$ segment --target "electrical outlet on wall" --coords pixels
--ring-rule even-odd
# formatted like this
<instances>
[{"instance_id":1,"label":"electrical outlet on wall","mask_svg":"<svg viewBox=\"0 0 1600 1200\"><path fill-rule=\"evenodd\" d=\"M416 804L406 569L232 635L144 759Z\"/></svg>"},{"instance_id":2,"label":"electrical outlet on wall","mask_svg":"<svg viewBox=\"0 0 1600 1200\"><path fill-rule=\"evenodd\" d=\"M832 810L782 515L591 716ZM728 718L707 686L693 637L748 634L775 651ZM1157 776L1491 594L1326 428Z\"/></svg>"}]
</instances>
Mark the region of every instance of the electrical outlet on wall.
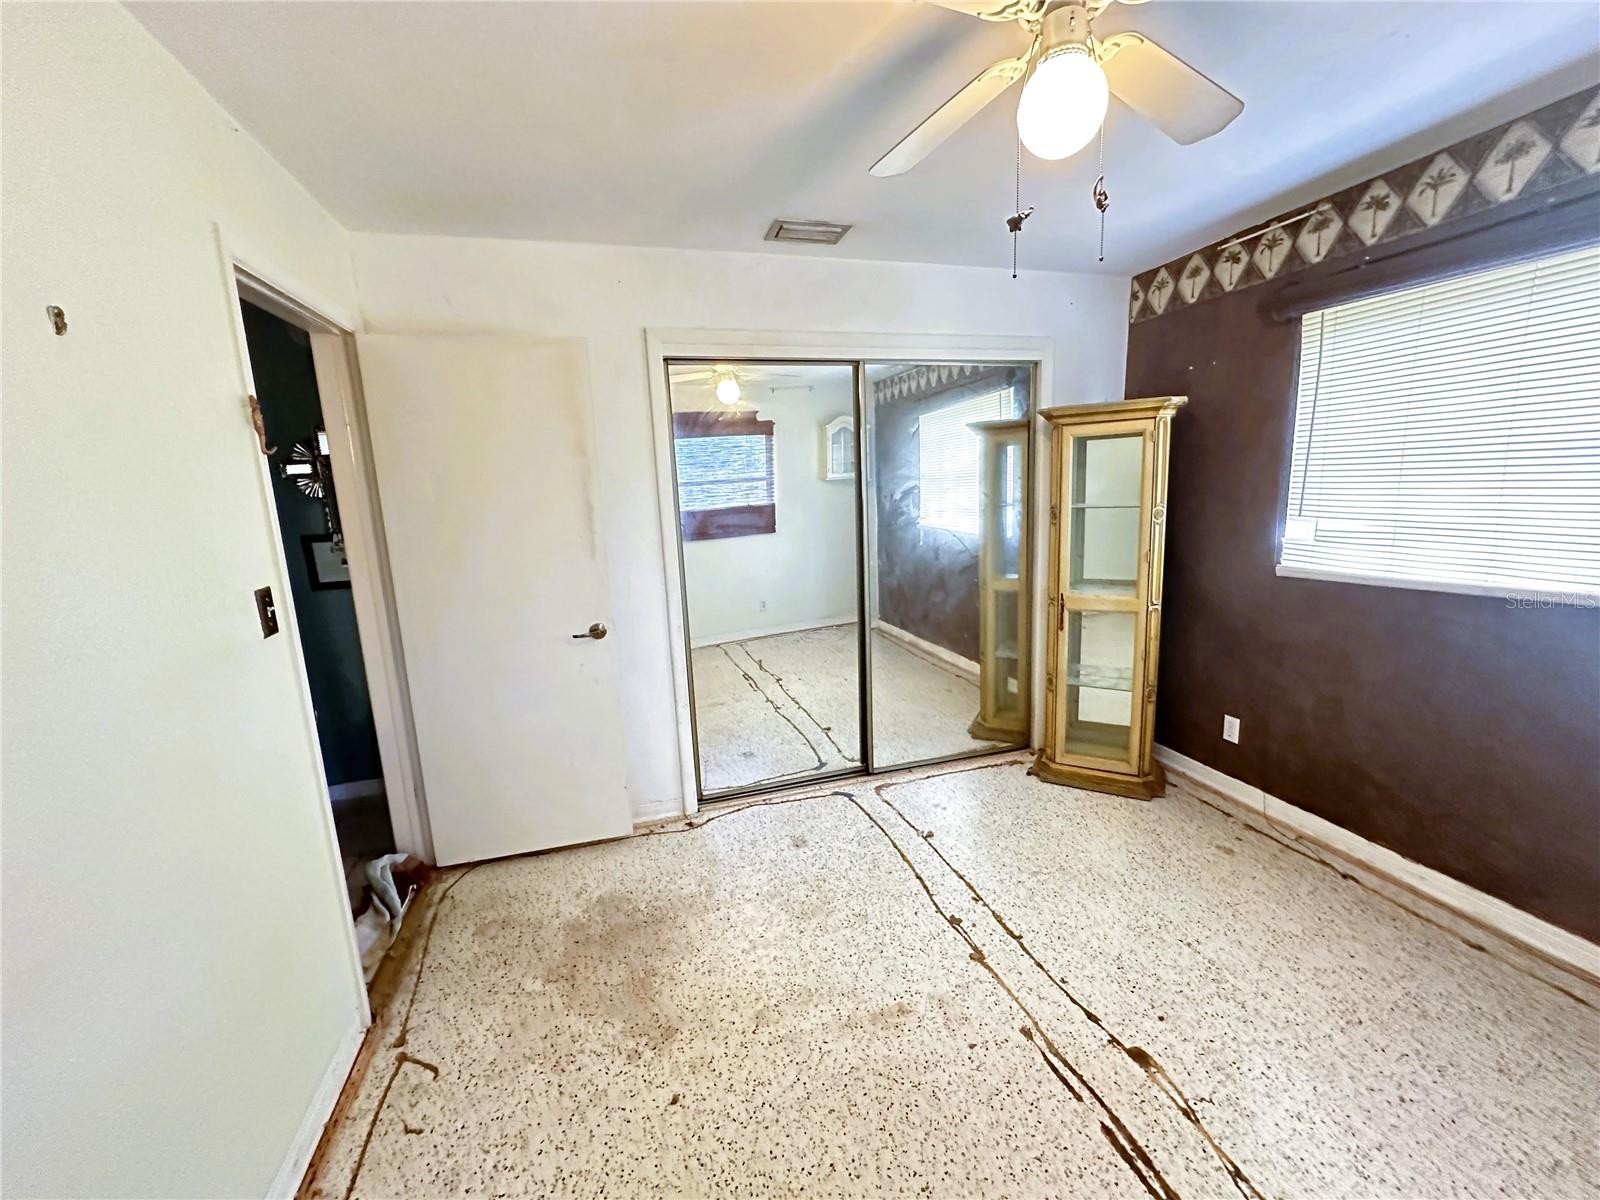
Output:
<instances>
[{"instance_id":1,"label":"electrical outlet on wall","mask_svg":"<svg viewBox=\"0 0 1600 1200\"><path fill-rule=\"evenodd\" d=\"M1238 717L1225 714L1223 724L1223 735L1224 740L1231 743L1238 744L1240 739L1240 721Z\"/></svg>"},{"instance_id":2,"label":"electrical outlet on wall","mask_svg":"<svg viewBox=\"0 0 1600 1200\"><path fill-rule=\"evenodd\" d=\"M759 611L767 611L768 605L767 600L763 599L759 601Z\"/></svg>"}]
</instances>

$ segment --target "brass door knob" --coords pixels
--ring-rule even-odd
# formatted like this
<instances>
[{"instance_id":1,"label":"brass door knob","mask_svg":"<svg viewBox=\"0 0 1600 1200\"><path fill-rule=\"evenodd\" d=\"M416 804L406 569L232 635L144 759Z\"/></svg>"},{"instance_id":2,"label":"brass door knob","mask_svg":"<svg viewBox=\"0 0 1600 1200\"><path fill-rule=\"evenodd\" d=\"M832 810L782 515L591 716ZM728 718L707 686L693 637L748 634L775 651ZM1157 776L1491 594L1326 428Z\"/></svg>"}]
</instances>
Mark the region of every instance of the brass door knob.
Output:
<instances>
[{"instance_id":1,"label":"brass door knob","mask_svg":"<svg viewBox=\"0 0 1600 1200\"><path fill-rule=\"evenodd\" d=\"M573 639L590 639L599 640L607 637L608 629L603 623L597 622L590 625L586 632L571 635Z\"/></svg>"}]
</instances>

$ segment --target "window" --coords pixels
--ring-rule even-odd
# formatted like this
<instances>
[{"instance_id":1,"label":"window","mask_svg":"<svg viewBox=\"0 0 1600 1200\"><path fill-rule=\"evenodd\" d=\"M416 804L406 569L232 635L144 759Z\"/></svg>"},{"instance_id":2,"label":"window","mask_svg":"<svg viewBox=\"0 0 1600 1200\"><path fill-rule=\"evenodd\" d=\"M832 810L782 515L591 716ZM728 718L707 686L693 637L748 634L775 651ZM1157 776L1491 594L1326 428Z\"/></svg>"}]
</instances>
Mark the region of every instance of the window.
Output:
<instances>
[{"instance_id":1,"label":"window","mask_svg":"<svg viewBox=\"0 0 1600 1200\"><path fill-rule=\"evenodd\" d=\"M1600 593L1600 248L1586 248L1322 309L1304 317L1294 438L1279 574L1472 592Z\"/></svg>"},{"instance_id":2,"label":"window","mask_svg":"<svg viewBox=\"0 0 1600 1200\"><path fill-rule=\"evenodd\" d=\"M773 424L749 413L689 412L674 414L674 444L682 537L687 541L775 533L775 493L773 459Z\"/></svg>"},{"instance_id":3,"label":"window","mask_svg":"<svg viewBox=\"0 0 1600 1200\"><path fill-rule=\"evenodd\" d=\"M976 537L979 533L980 439L967 427L974 422L1015 417L1014 388L1007 386L953 403L922 416L918 423L920 492L919 524Z\"/></svg>"},{"instance_id":4,"label":"window","mask_svg":"<svg viewBox=\"0 0 1600 1200\"><path fill-rule=\"evenodd\" d=\"M681 504L685 511L702 511L757 504L771 504L773 499L772 438L762 435L726 435L682 439L677 446Z\"/></svg>"}]
</instances>

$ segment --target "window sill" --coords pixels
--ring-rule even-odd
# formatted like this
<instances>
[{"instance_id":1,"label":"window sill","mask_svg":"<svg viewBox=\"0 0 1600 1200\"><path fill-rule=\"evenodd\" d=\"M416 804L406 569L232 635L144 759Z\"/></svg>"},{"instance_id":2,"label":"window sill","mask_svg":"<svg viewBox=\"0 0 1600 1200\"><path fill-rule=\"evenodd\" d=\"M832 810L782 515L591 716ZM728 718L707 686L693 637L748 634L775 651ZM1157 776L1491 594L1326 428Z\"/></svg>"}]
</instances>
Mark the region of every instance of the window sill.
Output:
<instances>
[{"instance_id":1,"label":"window sill","mask_svg":"<svg viewBox=\"0 0 1600 1200\"><path fill-rule=\"evenodd\" d=\"M754 504L715 509L685 510L680 511L680 536L683 543L739 537L775 534L775 504Z\"/></svg>"},{"instance_id":2,"label":"window sill","mask_svg":"<svg viewBox=\"0 0 1600 1200\"><path fill-rule=\"evenodd\" d=\"M1275 568L1277 576L1340 583L1470 595L1492 596L1505 600L1508 608L1531 608L1570 607L1600 609L1600 589L1545 588L1533 583L1521 586L1402 579L1393 577L1327 570L1316 570L1278 563Z\"/></svg>"}]
</instances>

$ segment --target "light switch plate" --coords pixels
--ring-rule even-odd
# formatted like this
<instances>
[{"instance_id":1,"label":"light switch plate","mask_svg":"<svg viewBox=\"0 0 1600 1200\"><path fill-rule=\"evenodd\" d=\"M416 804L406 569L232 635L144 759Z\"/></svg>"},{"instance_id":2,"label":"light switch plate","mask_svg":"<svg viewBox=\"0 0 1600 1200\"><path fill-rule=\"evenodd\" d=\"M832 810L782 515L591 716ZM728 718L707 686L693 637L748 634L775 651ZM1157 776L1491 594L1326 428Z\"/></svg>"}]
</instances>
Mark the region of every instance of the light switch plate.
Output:
<instances>
[{"instance_id":1,"label":"light switch plate","mask_svg":"<svg viewBox=\"0 0 1600 1200\"><path fill-rule=\"evenodd\" d=\"M1240 721L1238 717L1225 714L1223 724L1223 736L1224 740L1231 743L1238 744L1240 737Z\"/></svg>"},{"instance_id":2,"label":"light switch plate","mask_svg":"<svg viewBox=\"0 0 1600 1200\"><path fill-rule=\"evenodd\" d=\"M275 604L270 586L256 589L254 594L255 602L263 638L269 638L279 632L279 624Z\"/></svg>"}]
</instances>

